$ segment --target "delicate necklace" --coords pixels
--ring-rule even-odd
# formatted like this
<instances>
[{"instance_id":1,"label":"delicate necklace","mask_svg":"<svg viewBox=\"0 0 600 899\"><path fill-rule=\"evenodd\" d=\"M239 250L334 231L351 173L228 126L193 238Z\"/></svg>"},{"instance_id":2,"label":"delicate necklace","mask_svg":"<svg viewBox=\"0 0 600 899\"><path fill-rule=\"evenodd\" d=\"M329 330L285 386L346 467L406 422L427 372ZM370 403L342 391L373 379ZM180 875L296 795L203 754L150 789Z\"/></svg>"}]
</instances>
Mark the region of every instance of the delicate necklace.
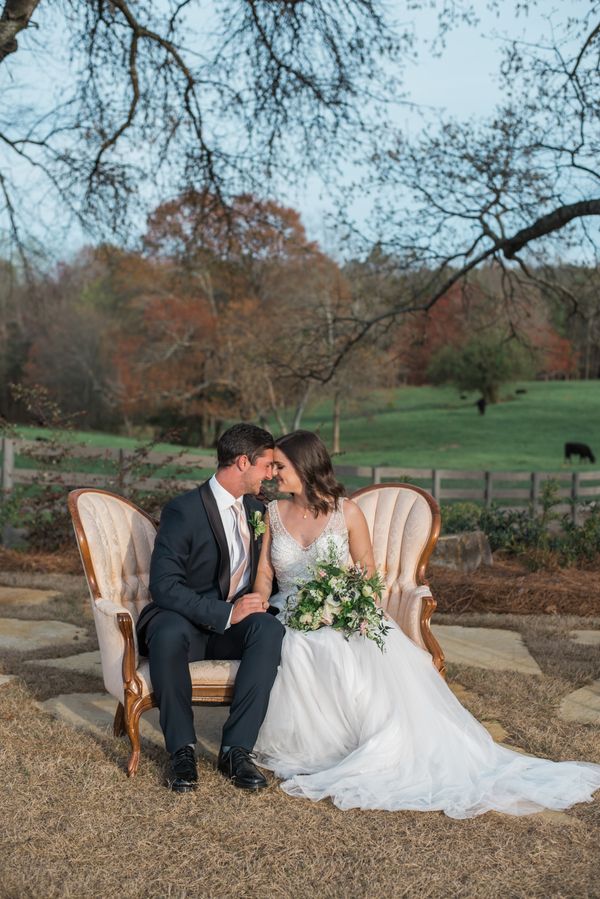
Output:
<instances>
[{"instance_id":1,"label":"delicate necklace","mask_svg":"<svg viewBox=\"0 0 600 899\"><path fill-rule=\"evenodd\" d=\"M305 507L302 517L304 518L302 519L306 519L308 516L309 507Z\"/></svg>"}]
</instances>

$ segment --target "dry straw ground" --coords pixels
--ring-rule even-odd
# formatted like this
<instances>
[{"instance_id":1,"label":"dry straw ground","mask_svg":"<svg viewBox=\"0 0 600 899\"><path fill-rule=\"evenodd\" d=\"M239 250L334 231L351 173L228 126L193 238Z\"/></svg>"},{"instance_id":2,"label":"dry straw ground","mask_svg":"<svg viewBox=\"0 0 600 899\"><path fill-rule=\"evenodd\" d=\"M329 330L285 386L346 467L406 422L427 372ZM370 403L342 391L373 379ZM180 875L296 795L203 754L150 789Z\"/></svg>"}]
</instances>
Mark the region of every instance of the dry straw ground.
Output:
<instances>
[{"instance_id":1,"label":"dry straw ground","mask_svg":"<svg viewBox=\"0 0 600 899\"><path fill-rule=\"evenodd\" d=\"M481 611L523 614L551 614L591 616L600 614L600 568L596 562L594 566L561 568L546 566L532 571L521 561L513 557L504 557L495 552L493 567L482 567L466 577L462 572L436 567L430 571L430 581L438 603L438 611L448 612Z\"/></svg>"},{"instance_id":2,"label":"dry straw ground","mask_svg":"<svg viewBox=\"0 0 600 899\"><path fill-rule=\"evenodd\" d=\"M440 814L339 811L327 802L315 804L285 796L273 781L263 794L244 795L223 781L208 761L200 760L200 788L194 796L174 796L164 788L165 753L146 743L139 776L129 782L124 774L126 741L80 733L40 711L34 701L62 692L99 690L97 679L50 670L42 677L16 652L0 658L0 671L21 674L21 685L0 690L2 824L0 830L0 896L5 897L169 897L175 899L202 897L470 897L600 897L600 799L562 813L514 818L491 814L469 821L453 821ZM578 758L600 762L600 728L561 722L556 712L563 695L600 673L599 648L572 645L567 636L571 627L600 627L599 619L466 615L460 622L518 627L545 673L544 678L452 667L448 678L467 687L469 709L481 719L498 719L508 733L510 742L532 753L557 759ZM58 618L90 627L81 578L18 574L2 577L1 581L59 588L64 594L43 609L19 611L19 617ZM93 640L80 645L81 650L92 648Z\"/></svg>"}]
</instances>

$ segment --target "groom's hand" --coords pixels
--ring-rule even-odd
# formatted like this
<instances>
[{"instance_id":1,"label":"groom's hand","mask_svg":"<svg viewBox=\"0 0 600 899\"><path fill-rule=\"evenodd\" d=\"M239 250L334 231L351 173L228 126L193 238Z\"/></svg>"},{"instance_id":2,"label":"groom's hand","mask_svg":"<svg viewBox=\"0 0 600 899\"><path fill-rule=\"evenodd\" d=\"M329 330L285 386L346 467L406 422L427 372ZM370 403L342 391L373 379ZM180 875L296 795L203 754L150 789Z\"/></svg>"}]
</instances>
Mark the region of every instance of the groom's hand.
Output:
<instances>
[{"instance_id":1,"label":"groom's hand","mask_svg":"<svg viewBox=\"0 0 600 899\"><path fill-rule=\"evenodd\" d=\"M264 604L260 593L249 593L242 596L235 602L230 621L231 625L237 624L249 615L258 612L265 612Z\"/></svg>"}]
</instances>

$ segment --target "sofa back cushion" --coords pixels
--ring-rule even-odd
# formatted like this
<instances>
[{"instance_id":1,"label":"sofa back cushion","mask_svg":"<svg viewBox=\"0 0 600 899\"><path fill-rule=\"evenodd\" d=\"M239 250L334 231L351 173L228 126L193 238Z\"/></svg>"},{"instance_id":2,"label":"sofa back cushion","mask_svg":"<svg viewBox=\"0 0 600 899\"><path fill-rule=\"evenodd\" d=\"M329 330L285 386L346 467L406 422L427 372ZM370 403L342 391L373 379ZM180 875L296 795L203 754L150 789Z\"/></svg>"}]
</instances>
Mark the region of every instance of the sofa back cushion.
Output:
<instances>
[{"instance_id":1,"label":"sofa back cushion","mask_svg":"<svg viewBox=\"0 0 600 899\"><path fill-rule=\"evenodd\" d=\"M131 503L118 496L103 491L85 490L77 497L77 510L89 552L92 571L87 570L84 546L80 547L93 599L95 581L98 596L124 607L131 613L135 621L144 605L150 600L148 588L150 560L156 534L156 529L152 521L139 509Z\"/></svg>"},{"instance_id":2,"label":"sofa back cushion","mask_svg":"<svg viewBox=\"0 0 600 899\"><path fill-rule=\"evenodd\" d=\"M385 590L382 600L383 607L387 609L393 595L400 595L403 588L415 584L419 562L432 532L433 518L431 506L423 495L407 485L377 486L361 492L352 497L362 510L366 517L373 546L376 566L385 579ZM390 609L390 613L394 615L395 610Z\"/></svg>"}]
</instances>

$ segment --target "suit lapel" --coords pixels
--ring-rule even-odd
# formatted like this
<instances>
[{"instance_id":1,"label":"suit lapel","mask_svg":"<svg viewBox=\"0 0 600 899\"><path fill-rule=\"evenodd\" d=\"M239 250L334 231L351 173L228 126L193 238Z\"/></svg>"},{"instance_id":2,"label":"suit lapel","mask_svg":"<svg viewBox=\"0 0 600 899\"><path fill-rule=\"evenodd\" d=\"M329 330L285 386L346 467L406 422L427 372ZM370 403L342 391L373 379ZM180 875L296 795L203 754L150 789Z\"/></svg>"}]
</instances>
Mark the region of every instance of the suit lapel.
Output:
<instances>
[{"instance_id":1,"label":"suit lapel","mask_svg":"<svg viewBox=\"0 0 600 899\"><path fill-rule=\"evenodd\" d=\"M200 497L204 505L209 523L219 550L219 571L218 576L219 588L222 600L227 600L229 594L230 580L230 559L227 541L218 507L208 480L199 487Z\"/></svg>"},{"instance_id":2,"label":"suit lapel","mask_svg":"<svg viewBox=\"0 0 600 899\"><path fill-rule=\"evenodd\" d=\"M250 534L250 587L254 582L257 571L259 556L259 542L256 538L252 526L248 522L248 526ZM245 494L243 501L247 519L249 519L253 511L250 501L250 497Z\"/></svg>"}]
</instances>

